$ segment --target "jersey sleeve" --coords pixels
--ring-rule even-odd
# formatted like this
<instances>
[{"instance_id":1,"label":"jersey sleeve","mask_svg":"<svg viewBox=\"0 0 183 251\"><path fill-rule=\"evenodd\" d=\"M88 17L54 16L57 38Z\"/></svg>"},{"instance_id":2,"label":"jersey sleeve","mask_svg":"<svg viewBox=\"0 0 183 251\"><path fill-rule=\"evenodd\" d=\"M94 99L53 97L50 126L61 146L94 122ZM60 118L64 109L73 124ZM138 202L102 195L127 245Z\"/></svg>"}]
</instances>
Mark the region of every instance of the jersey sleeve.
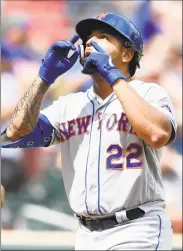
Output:
<instances>
[{"instance_id":1,"label":"jersey sleeve","mask_svg":"<svg viewBox=\"0 0 183 251\"><path fill-rule=\"evenodd\" d=\"M58 100L54 101L53 102L53 103L46 108L42 110L41 109L41 114L45 115L53 127L54 127L55 131L55 138L52 144L57 144L59 143L60 135L59 128L60 126L60 122L63 118L65 112L66 106L66 104L67 96L63 96L58 98Z\"/></svg>"},{"instance_id":2,"label":"jersey sleeve","mask_svg":"<svg viewBox=\"0 0 183 251\"><path fill-rule=\"evenodd\" d=\"M158 85L155 85L149 89L146 93L144 99L150 104L156 108L160 111L168 118L172 125L172 134L168 143L166 144L168 144L172 143L175 139L176 138L177 124L176 119L175 112L172 101L170 97L165 89Z\"/></svg>"}]
</instances>

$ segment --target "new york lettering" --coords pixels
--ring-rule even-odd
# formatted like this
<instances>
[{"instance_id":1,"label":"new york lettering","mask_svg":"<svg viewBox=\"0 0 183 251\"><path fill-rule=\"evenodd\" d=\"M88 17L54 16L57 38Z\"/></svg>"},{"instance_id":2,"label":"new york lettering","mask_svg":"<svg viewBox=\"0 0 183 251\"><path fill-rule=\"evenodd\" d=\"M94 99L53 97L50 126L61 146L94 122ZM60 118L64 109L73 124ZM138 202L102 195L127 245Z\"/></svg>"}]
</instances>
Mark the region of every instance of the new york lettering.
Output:
<instances>
[{"instance_id":1,"label":"new york lettering","mask_svg":"<svg viewBox=\"0 0 183 251\"><path fill-rule=\"evenodd\" d=\"M92 119L92 115L86 115L88 116L81 117L65 122L60 123L60 138L61 142L64 142L68 140L72 137L78 135L88 134L89 132ZM103 117L102 113L98 113L97 121L98 123L98 127L97 125L98 130L100 130L105 127L107 131L111 131L114 130L122 132L125 132L136 135L136 134L133 129L129 122L129 121L125 113L121 113L120 117L118 117L119 115L115 113L109 115L105 113L105 117Z\"/></svg>"}]
</instances>

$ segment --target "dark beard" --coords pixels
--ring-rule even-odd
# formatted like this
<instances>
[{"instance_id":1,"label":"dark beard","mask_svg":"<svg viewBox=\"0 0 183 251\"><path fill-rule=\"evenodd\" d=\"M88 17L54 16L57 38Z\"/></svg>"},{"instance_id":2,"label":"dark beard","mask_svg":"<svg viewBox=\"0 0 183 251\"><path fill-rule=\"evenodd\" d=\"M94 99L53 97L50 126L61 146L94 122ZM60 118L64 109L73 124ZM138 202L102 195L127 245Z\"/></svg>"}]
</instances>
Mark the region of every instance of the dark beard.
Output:
<instances>
[{"instance_id":1,"label":"dark beard","mask_svg":"<svg viewBox=\"0 0 183 251\"><path fill-rule=\"evenodd\" d=\"M95 65L91 66L90 68L83 68L81 72L84 74L91 75L97 73L97 69ZM84 67L84 62L85 64L86 58L85 61L84 61L80 64Z\"/></svg>"},{"instance_id":2,"label":"dark beard","mask_svg":"<svg viewBox=\"0 0 183 251\"><path fill-rule=\"evenodd\" d=\"M93 74L97 73L97 70L94 68L86 68L88 69L84 68L86 69L83 68L81 72L84 74L92 75Z\"/></svg>"}]
</instances>

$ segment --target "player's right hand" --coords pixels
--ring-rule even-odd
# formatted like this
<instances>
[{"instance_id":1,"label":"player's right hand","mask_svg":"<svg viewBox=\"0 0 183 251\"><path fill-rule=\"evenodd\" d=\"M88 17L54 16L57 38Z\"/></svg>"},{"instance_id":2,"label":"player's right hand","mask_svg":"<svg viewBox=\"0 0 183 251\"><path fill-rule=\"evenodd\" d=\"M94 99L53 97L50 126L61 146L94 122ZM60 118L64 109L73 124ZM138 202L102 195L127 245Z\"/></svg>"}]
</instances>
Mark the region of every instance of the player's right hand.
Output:
<instances>
[{"instance_id":1,"label":"player's right hand","mask_svg":"<svg viewBox=\"0 0 183 251\"><path fill-rule=\"evenodd\" d=\"M62 40L55 43L51 45L51 46L47 52L45 57L42 61L42 65L40 68L39 73L39 77L49 84L52 84L55 80L58 77L66 72L74 65L78 58L79 54L78 50L77 49L74 45L75 42L79 39L79 35L75 34L73 38L69 41L66 41ZM68 57L69 51L71 50L75 51L73 55L69 58Z\"/></svg>"}]
</instances>

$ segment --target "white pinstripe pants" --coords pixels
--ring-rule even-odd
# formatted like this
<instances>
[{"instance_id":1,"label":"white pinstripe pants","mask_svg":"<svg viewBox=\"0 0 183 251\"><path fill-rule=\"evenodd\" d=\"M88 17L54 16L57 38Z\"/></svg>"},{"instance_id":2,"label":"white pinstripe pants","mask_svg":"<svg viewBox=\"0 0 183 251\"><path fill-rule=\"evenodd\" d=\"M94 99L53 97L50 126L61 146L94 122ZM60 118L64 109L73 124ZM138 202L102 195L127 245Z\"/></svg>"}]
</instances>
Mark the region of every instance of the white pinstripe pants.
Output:
<instances>
[{"instance_id":1,"label":"white pinstripe pants","mask_svg":"<svg viewBox=\"0 0 183 251\"><path fill-rule=\"evenodd\" d=\"M80 224L76 235L76 241L75 250L172 250L172 232L171 223L168 217L164 214L160 215L146 216L135 220L129 221L122 225L106 230L99 232L94 231L92 232Z\"/></svg>"}]
</instances>

